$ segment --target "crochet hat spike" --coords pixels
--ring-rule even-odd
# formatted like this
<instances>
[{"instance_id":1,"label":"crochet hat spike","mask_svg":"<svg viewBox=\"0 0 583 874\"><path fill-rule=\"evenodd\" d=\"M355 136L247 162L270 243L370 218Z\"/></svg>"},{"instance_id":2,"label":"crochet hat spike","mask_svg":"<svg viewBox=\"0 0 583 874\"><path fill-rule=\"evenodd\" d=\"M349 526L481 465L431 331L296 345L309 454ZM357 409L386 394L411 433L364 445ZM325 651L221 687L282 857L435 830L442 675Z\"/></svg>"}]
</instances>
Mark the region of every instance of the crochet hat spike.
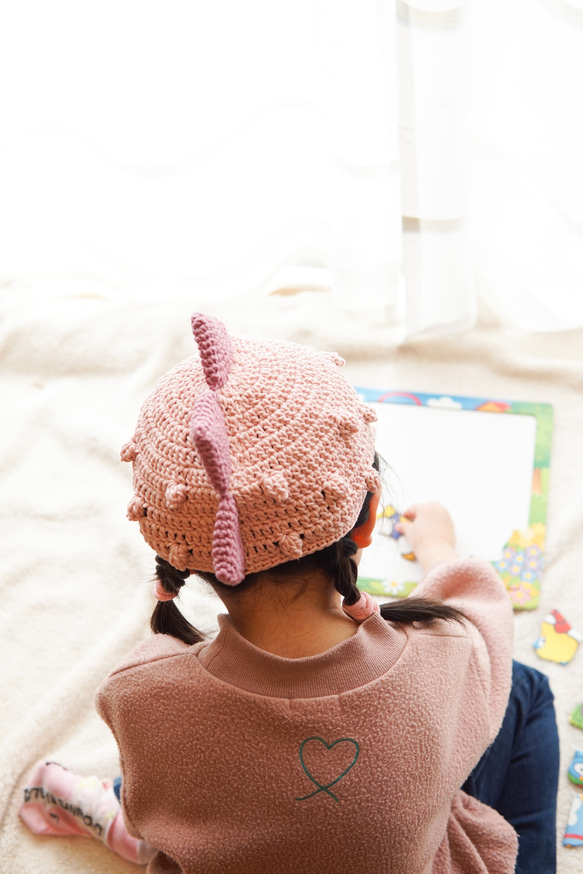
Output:
<instances>
[{"instance_id":1,"label":"crochet hat spike","mask_svg":"<svg viewBox=\"0 0 583 874\"><path fill-rule=\"evenodd\" d=\"M218 319L203 313L194 313L191 318L191 323L193 334L199 349L201 363L208 387L214 391L224 386L232 366L234 355L233 347L225 325Z\"/></svg>"},{"instance_id":2,"label":"crochet hat spike","mask_svg":"<svg viewBox=\"0 0 583 874\"><path fill-rule=\"evenodd\" d=\"M341 359L336 355L287 342L230 335L219 318L196 312L192 317L192 330L199 352L176 365L160 378L141 407L133 438L122 448L122 459L132 464L134 493L127 514L136 521L145 540L157 554L179 570L213 572L220 581L234 587L249 574L258 573L325 548L353 529L367 490L375 490L378 476L373 467L374 435L370 422L374 417L340 370Z\"/></svg>"},{"instance_id":3,"label":"crochet hat spike","mask_svg":"<svg viewBox=\"0 0 583 874\"><path fill-rule=\"evenodd\" d=\"M193 315L191 322L195 339L199 347L202 368L209 388L197 401L192 414L190 434L206 472L214 488L221 495L214 524L212 550L214 572L218 580L227 585L236 585L244 579L244 554L237 508L233 497L229 491L231 475L231 460L229 443L224 416L217 397L217 390L225 384L233 362L233 348L225 326L215 318L198 313Z\"/></svg>"}]
</instances>

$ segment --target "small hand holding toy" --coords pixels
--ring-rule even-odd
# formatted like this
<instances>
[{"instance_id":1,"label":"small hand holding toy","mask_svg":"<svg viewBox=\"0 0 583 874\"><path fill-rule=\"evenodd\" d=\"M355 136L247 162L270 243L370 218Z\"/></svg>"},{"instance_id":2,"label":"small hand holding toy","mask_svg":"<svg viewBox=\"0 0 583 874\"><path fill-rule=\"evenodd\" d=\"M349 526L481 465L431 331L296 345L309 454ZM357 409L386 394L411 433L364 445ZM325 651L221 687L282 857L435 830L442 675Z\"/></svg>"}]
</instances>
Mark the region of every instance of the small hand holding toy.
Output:
<instances>
[{"instance_id":1,"label":"small hand holding toy","mask_svg":"<svg viewBox=\"0 0 583 874\"><path fill-rule=\"evenodd\" d=\"M385 535L392 538L397 541L401 557L409 561L415 561L416 558L407 539L398 527L401 522L408 518L396 510L393 505L388 504L378 518L387 520L390 525L387 526L388 530L382 530Z\"/></svg>"},{"instance_id":2,"label":"small hand holding toy","mask_svg":"<svg viewBox=\"0 0 583 874\"><path fill-rule=\"evenodd\" d=\"M541 624L541 634L533 646L540 658L564 665L571 661L579 645L581 634L574 630L558 610L554 610L544 618Z\"/></svg>"}]
</instances>

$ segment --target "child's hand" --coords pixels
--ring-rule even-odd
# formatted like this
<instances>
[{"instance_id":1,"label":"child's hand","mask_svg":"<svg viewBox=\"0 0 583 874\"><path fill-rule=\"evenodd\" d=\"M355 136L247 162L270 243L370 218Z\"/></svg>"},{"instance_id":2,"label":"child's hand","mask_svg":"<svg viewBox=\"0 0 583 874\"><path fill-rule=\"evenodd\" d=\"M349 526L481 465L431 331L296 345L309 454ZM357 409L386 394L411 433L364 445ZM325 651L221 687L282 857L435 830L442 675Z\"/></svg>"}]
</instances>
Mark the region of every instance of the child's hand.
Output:
<instances>
[{"instance_id":1,"label":"child's hand","mask_svg":"<svg viewBox=\"0 0 583 874\"><path fill-rule=\"evenodd\" d=\"M407 538L417 559L425 571L440 561L456 558L455 545L456 540L454 526L449 512L437 502L415 504L403 513L406 518L397 525L397 530Z\"/></svg>"}]
</instances>

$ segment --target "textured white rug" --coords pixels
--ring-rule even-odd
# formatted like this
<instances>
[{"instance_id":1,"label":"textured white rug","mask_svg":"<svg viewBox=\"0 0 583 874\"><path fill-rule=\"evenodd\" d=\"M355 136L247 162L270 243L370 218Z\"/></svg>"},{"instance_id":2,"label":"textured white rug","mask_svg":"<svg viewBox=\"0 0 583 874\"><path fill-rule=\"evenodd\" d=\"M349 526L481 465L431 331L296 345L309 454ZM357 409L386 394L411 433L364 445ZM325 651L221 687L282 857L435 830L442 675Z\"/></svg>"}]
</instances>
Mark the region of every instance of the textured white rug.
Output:
<instances>
[{"instance_id":1,"label":"textured white rug","mask_svg":"<svg viewBox=\"0 0 583 874\"><path fill-rule=\"evenodd\" d=\"M119 462L119 447L130 437L140 404L159 374L195 351L189 328L190 311L202 308L223 318L231 331L284 338L340 352L347 360L347 374L356 385L549 402L555 407L546 565L540 607L533 613L516 614L515 657L548 673L555 694L562 751L557 837L562 836L574 790L565 773L575 747L583 745L583 733L569 724L569 714L583 698L583 651L566 667L540 661L532 649L543 616L552 608L559 608L576 628L583 630L583 604L580 600L583 553L583 332L541 336L509 335L485 315L474 333L460 339L399 344L399 333L337 312L326 293L242 300L234 304L195 300L143 305L72 296L37 300L24 290L0 302L1 427L0 432L1 546L0 603L1 691L0 726L0 871L4 874L75 871L116 874L137 869L90 840L37 838L22 826L16 812L25 775L35 760L48 756L82 773L117 774L115 742L93 710L93 692L104 675L145 635L154 600L151 594L152 556L124 512L131 493L129 466ZM184 596L186 610L199 628L212 629L218 602L203 589L192 589ZM583 851L559 848L559 871L564 874L583 870Z\"/></svg>"}]
</instances>

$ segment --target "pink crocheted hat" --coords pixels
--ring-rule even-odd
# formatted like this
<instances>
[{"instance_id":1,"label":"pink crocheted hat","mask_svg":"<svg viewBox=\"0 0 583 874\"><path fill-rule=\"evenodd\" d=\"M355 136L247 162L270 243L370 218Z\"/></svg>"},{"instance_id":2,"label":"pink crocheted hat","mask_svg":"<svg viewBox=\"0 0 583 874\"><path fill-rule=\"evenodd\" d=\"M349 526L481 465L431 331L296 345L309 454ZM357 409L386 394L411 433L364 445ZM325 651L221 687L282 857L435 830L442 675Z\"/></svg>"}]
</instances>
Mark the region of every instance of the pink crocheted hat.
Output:
<instances>
[{"instance_id":1,"label":"pink crocheted hat","mask_svg":"<svg viewBox=\"0 0 583 874\"><path fill-rule=\"evenodd\" d=\"M134 495L128 506L128 517L139 522L141 532L149 546L179 570L212 571L223 584L235 585L248 575L323 549L349 532L357 519L367 491L376 491L380 478L373 466L375 412L363 403L340 371L343 361L337 354L315 351L292 343L231 337L222 322L211 316L195 313L191 323L200 354L181 363L161 378L142 407L134 436L121 450L122 461L133 461Z\"/></svg>"}]
</instances>

